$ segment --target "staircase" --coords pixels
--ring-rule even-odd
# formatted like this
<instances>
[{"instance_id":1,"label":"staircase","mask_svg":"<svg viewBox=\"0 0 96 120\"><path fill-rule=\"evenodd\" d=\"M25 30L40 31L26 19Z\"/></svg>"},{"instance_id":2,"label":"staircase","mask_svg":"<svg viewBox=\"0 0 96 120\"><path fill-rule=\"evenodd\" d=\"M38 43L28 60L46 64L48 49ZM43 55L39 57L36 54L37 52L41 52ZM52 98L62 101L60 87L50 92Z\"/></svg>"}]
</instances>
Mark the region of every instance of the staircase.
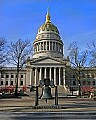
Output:
<instances>
[{"instance_id":1,"label":"staircase","mask_svg":"<svg viewBox=\"0 0 96 120\"><path fill-rule=\"evenodd\" d=\"M69 95L70 97L71 94L69 90L63 86L57 86L58 90L58 97L65 97ZM40 87L38 87L38 95L41 96L42 92L42 88ZM55 87L53 88L51 88L51 92L52 96L55 96ZM30 96L35 96L36 95L36 91L32 91L31 93L30 91Z\"/></svg>"},{"instance_id":2,"label":"staircase","mask_svg":"<svg viewBox=\"0 0 96 120\"><path fill-rule=\"evenodd\" d=\"M66 88L63 86L57 86L58 88L58 97L66 96L71 95L70 91ZM53 97L55 94L55 88L51 88L53 89L51 90L52 92Z\"/></svg>"}]
</instances>

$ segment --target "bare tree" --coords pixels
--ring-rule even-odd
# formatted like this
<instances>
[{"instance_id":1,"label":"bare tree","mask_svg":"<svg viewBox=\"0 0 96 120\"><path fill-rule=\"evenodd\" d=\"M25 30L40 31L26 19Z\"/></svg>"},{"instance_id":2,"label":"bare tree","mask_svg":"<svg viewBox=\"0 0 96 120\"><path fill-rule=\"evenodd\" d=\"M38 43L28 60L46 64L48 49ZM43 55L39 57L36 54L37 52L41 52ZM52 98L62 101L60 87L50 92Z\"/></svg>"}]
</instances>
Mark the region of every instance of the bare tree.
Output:
<instances>
[{"instance_id":1,"label":"bare tree","mask_svg":"<svg viewBox=\"0 0 96 120\"><path fill-rule=\"evenodd\" d=\"M6 43L6 39L3 37L1 37L0 40L0 67L2 67L4 62L6 61L6 45L5 47Z\"/></svg>"},{"instance_id":2,"label":"bare tree","mask_svg":"<svg viewBox=\"0 0 96 120\"><path fill-rule=\"evenodd\" d=\"M88 44L89 48L89 54L90 58L88 59L90 59L89 64L91 67L96 67L96 41L92 41L90 44L89 46Z\"/></svg>"},{"instance_id":3,"label":"bare tree","mask_svg":"<svg viewBox=\"0 0 96 120\"><path fill-rule=\"evenodd\" d=\"M80 98L81 97L81 93L80 84L81 86L80 78L80 74L81 70L84 66L87 60L87 56L88 54L87 50L86 50L82 52L78 46L78 42L73 42L72 44L71 42L68 48L69 52L69 57L71 65L74 69L76 75L77 81L78 79L79 93Z\"/></svg>"},{"instance_id":4,"label":"bare tree","mask_svg":"<svg viewBox=\"0 0 96 120\"><path fill-rule=\"evenodd\" d=\"M14 43L12 41L9 47L8 54L8 62L16 66L17 68L17 74L16 85L15 94L18 98L18 81L19 73L22 68L26 62L26 60L28 56L31 52L31 46L29 45L31 45L29 40L26 40L24 41L20 39Z\"/></svg>"}]
</instances>

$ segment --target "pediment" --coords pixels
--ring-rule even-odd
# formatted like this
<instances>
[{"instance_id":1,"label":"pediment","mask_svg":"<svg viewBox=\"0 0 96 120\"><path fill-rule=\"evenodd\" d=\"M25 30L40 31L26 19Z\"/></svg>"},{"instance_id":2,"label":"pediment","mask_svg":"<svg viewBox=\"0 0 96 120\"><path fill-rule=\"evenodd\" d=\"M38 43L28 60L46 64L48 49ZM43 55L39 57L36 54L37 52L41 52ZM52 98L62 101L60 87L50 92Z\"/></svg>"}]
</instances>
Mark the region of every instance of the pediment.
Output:
<instances>
[{"instance_id":1,"label":"pediment","mask_svg":"<svg viewBox=\"0 0 96 120\"><path fill-rule=\"evenodd\" d=\"M55 59L56 58L51 58L48 57L44 58L40 58L39 60L39 58L30 64L43 64L41 65L46 64L64 64L63 61Z\"/></svg>"}]
</instances>

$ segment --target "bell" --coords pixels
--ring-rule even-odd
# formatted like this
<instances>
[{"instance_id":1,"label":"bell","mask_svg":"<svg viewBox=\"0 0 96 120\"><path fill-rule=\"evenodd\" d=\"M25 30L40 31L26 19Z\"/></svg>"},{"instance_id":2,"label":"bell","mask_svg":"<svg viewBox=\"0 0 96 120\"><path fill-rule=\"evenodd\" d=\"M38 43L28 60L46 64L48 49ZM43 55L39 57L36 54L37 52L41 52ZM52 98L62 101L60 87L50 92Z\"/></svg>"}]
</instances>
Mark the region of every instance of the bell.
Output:
<instances>
[{"instance_id":1,"label":"bell","mask_svg":"<svg viewBox=\"0 0 96 120\"><path fill-rule=\"evenodd\" d=\"M45 86L43 90L43 94L41 98L44 99L53 99L52 95L51 94L51 88L49 86Z\"/></svg>"}]
</instances>

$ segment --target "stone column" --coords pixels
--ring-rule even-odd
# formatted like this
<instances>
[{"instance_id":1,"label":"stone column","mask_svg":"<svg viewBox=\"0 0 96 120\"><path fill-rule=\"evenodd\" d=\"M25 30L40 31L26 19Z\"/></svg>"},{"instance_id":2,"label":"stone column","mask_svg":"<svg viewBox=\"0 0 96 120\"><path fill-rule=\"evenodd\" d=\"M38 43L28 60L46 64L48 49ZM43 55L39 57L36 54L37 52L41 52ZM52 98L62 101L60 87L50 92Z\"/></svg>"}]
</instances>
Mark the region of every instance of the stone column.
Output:
<instances>
[{"instance_id":1,"label":"stone column","mask_svg":"<svg viewBox=\"0 0 96 120\"><path fill-rule=\"evenodd\" d=\"M1 79L1 71L0 73L0 81ZM1 82L0 84L1 86Z\"/></svg>"},{"instance_id":2,"label":"stone column","mask_svg":"<svg viewBox=\"0 0 96 120\"><path fill-rule=\"evenodd\" d=\"M40 80L42 80L42 68L40 68L39 79Z\"/></svg>"},{"instance_id":3,"label":"stone column","mask_svg":"<svg viewBox=\"0 0 96 120\"><path fill-rule=\"evenodd\" d=\"M3 84L5 88L6 82L6 75L4 73L4 83Z\"/></svg>"},{"instance_id":4,"label":"stone column","mask_svg":"<svg viewBox=\"0 0 96 120\"><path fill-rule=\"evenodd\" d=\"M47 70L47 68L45 66L44 73L44 78L46 78Z\"/></svg>"},{"instance_id":5,"label":"stone column","mask_svg":"<svg viewBox=\"0 0 96 120\"><path fill-rule=\"evenodd\" d=\"M21 74L19 74L18 77L18 87L20 90L21 80Z\"/></svg>"},{"instance_id":6,"label":"stone column","mask_svg":"<svg viewBox=\"0 0 96 120\"><path fill-rule=\"evenodd\" d=\"M51 46L50 45L50 40L49 43L49 51L50 49Z\"/></svg>"},{"instance_id":7,"label":"stone column","mask_svg":"<svg viewBox=\"0 0 96 120\"><path fill-rule=\"evenodd\" d=\"M55 44L55 51L57 51L56 48L56 41Z\"/></svg>"},{"instance_id":8,"label":"stone column","mask_svg":"<svg viewBox=\"0 0 96 120\"><path fill-rule=\"evenodd\" d=\"M32 85L32 67L30 70L30 85Z\"/></svg>"},{"instance_id":9,"label":"stone column","mask_svg":"<svg viewBox=\"0 0 96 120\"><path fill-rule=\"evenodd\" d=\"M44 49L44 41L43 43L43 51Z\"/></svg>"},{"instance_id":10,"label":"stone column","mask_svg":"<svg viewBox=\"0 0 96 120\"><path fill-rule=\"evenodd\" d=\"M58 50L60 53L60 44L58 44Z\"/></svg>"},{"instance_id":11,"label":"stone column","mask_svg":"<svg viewBox=\"0 0 96 120\"><path fill-rule=\"evenodd\" d=\"M46 42L46 52L47 50L47 40Z\"/></svg>"},{"instance_id":12,"label":"stone column","mask_svg":"<svg viewBox=\"0 0 96 120\"><path fill-rule=\"evenodd\" d=\"M35 85L37 85L37 68L35 68Z\"/></svg>"},{"instance_id":13,"label":"stone column","mask_svg":"<svg viewBox=\"0 0 96 120\"><path fill-rule=\"evenodd\" d=\"M61 81L60 80L61 80L60 76L60 72L61 68L59 68L59 81L59 85L61 85Z\"/></svg>"},{"instance_id":14,"label":"stone column","mask_svg":"<svg viewBox=\"0 0 96 120\"><path fill-rule=\"evenodd\" d=\"M9 74L9 79L8 84L10 87L11 81L11 74ZM16 74L15 76L15 80L13 84L15 85L16 82L15 82L17 78L16 79Z\"/></svg>"},{"instance_id":15,"label":"stone column","mask_svg":"<svg viewBox=\"0 0 96 120\"><path fill-rule=\"evenodd\" d=\"M56 68L54 66L54 85L56 85Z\"/></svg>"},{"instance_id":16,"label":"stone column","mask_svg":"<svg viewBox=\"0 0 96 120\"><path fill-rule=\"evenodd\" d=\"M33 67L32 69L31 80L31 85L34 85L34 79L33 81L34 75L33 77L34 72L33 74Z\"/></svg>"},{"instance_id":17,"label":"stone column","mask_svg":"<svg viewBox=\"0 0 96 120\"><path fill-rule=\"evenodd\" d=\"M24 83L23 82L24 86L26 86L26 73L22 75L24 75L23 81ZM32 78L31 78L32 79ZM32 80L31 81L32 81Z\"/></svg>"},{"instance_id":18,"label":"stone column","mask_svg":"<svg viewBox=\"0 0 96 120\"><path fill-rule=\"evenodd\" d=\"M50 66L50 80L52 80L52 68Z\"/></svg>"},{"instance_id":19,"label":"stone column","mask_svg":"<svg viewBox=\"0 0 96 120\"><path fill-rule=\"evenodd\" d=\"M37 53L38 51L38 43L36 44L37 48Z\"/></svg>"},{"instance_id":20,"label":"stone column","mask_svg":"<svg viewBox=\"0 0 96 120\"><path fill-rule=\"evenodd\" d=\"M52 52L53 50L53 41L52 43Z\"/></svg>"},{"instance_id":21,"label":"stone column","mask_svg":"<svg viewBox=\"0 0 96 120\"><path fill-rule=\"evenodd\" d=\"M65 68L63 68L63 84L65 88Z\"/></svg>"},{"instance_id":22,"label":"stone column","mask_svg":"<svg viewBox=\"0 0 96 120\"><path fill-rule=\"evenodd\" d=\"M41 41L40 43L40 52L41 50Z\"/></svg>"}]
</instances>

